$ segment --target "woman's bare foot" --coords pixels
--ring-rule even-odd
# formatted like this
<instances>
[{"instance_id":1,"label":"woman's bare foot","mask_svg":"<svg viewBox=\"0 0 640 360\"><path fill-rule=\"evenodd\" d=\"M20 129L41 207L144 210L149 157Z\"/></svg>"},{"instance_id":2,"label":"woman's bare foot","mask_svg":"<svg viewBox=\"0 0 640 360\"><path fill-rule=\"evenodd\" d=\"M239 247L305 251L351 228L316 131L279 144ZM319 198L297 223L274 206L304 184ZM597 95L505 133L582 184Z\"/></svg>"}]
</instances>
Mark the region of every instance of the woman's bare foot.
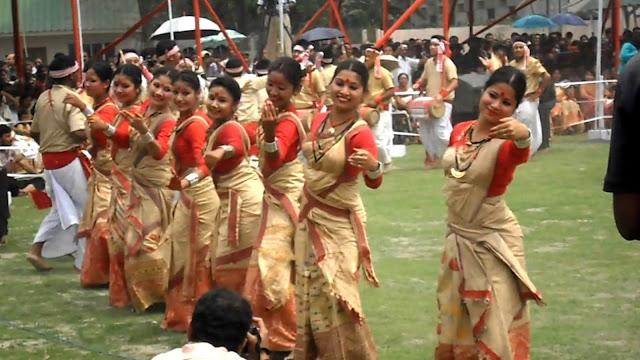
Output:
<instances>
[{"instance_id":1,"label":"woman's bare foot","mask_svg":"<svg viewBox=\"0 0 640 360\"><path fill-rule=\"evenodd\" d=\"M39 272L47 272L52 270L52 266L51 268L48 264L47 265L43 258L35 255L31 253L28 253L26 257L27 261Z\"/></svg>"}]
</instances>

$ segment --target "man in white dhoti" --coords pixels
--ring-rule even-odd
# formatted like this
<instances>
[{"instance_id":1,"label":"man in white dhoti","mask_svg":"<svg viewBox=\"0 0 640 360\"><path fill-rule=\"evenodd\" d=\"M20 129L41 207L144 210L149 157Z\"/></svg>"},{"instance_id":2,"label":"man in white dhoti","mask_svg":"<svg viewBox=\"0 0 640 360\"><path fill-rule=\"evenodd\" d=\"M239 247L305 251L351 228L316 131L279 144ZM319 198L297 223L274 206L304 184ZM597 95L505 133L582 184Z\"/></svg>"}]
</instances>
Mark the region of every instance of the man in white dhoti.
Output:
<instances>
[{"instance_id":1,"label":"man in white dhoti","mask_svg":"<svg viewBox=\"0 0 640 360\"><path fill-rule=\"evenodd\" d=\"M378 156L380 161L383 165L385 172L392 169L391 147L393 144L393 131L392 116L390 106L395 90L392 76L390 72L381 66L380 60L381 52L373 48L368 48L365 53L365 63L369 70L368 93L363 105L376 109L380 112L380 120L373 128L376 143L378 150Z\"/></svg>"},{"instance_id":2,"label":"man in white dhoti","mask_svg":"<svg viewBox=\"0 0 640 360\"><path fill-rule=\"evenodd\" d=\"M532 156L538 149L542 143L542 130L539 112L538 111L540 95L544 92L550 81L550 75L538 59L530 56L530 51L528 45L522 41L517 41L513 43L513 50L514 60L510 61L510 65L523 71L526 77L527 84L525 97L518 107L515 113L514 118L527 125L531 131L532 137L531 148L530 152Z\"/></svg>"},{"instance_id":3,"label":"man in white dhoti","mask_svg":"<svg viewBox=\"0 0 640 360\"><path fill-rule=\"evenodd\" d=\"M419 127L420 138L426 152L425 165L428 169L441 167L440 160L448 146L452 129L451 118L453 101L455 97L455 90L458 86L458 75L456 66L450 58L445 55L445 38L439 35L434 35L430 42L430 51L431 57L426 62L422 76L414 85L415 90L426 88L426 96L431 98L435 101L444 102L445 110L444 115L439 118L424 118L420 120Z\"/></svg>"},{"instance_id":4,"label":"man in white dhoti","mask_svg":"<svg viewBox=\"0 0 640 360\"><path fill-rule=\"evenodd\" d=\"M85 127L85 115L91 115L92 109L88 107L84 114L78 109L63 102L68 93L73 93L76 85L79 66L71 56L59 55L52 62L49 67L53 83L52 88L44 92L38 99L31 132L32 136L39 144L45 171L46 191L52 201L52 208L43 221L35 237L31 251L27 255L27 260L39 271L48 271L52 268L44 261L43 257L49 258L62 256L75 253L75 267L81 271L84 255L85 239L76 239L78 225L83 215L87 194L87 179L84 167L88 164L80 159L80 145L86 140Z\"/></svg>"}]
</instances>

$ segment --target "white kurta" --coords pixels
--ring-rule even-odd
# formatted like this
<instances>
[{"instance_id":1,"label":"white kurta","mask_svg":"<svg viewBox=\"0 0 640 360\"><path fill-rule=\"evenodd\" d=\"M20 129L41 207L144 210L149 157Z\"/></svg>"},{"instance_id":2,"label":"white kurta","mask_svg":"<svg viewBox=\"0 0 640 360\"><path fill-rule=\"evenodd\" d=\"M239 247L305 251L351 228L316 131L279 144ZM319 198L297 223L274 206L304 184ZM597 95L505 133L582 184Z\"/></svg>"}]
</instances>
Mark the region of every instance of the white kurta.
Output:
<instances>
[{"instance_id":1,"label":"white kurta","mask_svg":"<svg viewBox=\"0 0 640 360\"><path fill-rule=\"evenodd\" d=\"M452 110L452 104L445 102L445 114L440 118L435 119L429 118L421 118L419 124L419 133L421 141L428 155L434 159L441 159L448 146L452 130L451 120Z\"/></svg>"},{"instance_id":2,"label":"white kurta","mask_svg":"<svg viewBox=\"0 0 640 360\"><path fill-rule=\"evenodd\" d=\"M539 100L532 101L524 99L517 108L515 113L514 118L525 124L531 130L531 143L530 154L533 155L539 148L542 142L542 135L541 122L538 110Z\"/></svg>"},{"instance_id":3,"label":"white kurta","mask_svg":"<svg viewBox=\"0 0 640 360\"><path fill-rule=\"evenodd\" d=\"M373 130L378 151L378 155L379 161L383 164L389 164L392 162L391 153L391 147L393 144L393 130L392 115L390 111L380 111L380 120Z\"/></svg>"},{"instance_id":4,"label":"white kurta","mask_svg":"<svg viewBox=\"0 0 640 360\"><path fill-rule=\"evenodd\" d=\"M76 159L65 167L54 170L45 170L44 175L46 183L45 189L52 201L52 207L49 213L44 219L34 239L34 243L44 243L42 254L44 258L53 258L75 253L75 265L78 269L82 269L86 241L84 238L76 240L79 224L83 215L88 192L86 178L79 159Z\"/></svg>"}]
</instances>

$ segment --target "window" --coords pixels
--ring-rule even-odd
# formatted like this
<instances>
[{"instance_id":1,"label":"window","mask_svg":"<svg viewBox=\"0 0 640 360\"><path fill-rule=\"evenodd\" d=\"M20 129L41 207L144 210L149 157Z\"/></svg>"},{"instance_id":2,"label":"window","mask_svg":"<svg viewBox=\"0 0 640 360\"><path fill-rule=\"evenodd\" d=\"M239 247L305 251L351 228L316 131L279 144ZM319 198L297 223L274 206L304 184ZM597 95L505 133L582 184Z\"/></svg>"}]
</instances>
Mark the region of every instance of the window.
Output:
<instances>
[{"instance_id":1,"label":"window","mask_svg":"<svg viewBox=\"0 0 640 360\"><path fill-rule=\"evenodd\" d=\"M495 9L493 8L489 8L488 10L487 8L487 13L488 19L494 19L495 17Z\"/></svg>"},{"instance_id":2,"label":"window","mask_svg":"<svg viewBox=\"0 0 640 360\"><path fill-rule=\"evenodd\" d=\"M507 6L507 0L500 0L500 5L503 6Z\"/></svg>"},{"instance_id":3,"label":"window","mask_svg":"<svg viewBox=\"0 0 640 360\"><path fill-rule=\"evenodd\" d=\"M100 50L109 45L109 43L88 43L90 44L85 43L83 46L83 52L86 52L88 55L90 57L94 55L100 51ZM74 43L68 44L69 54L75 57L75 47ZM115 50L111 50L104 55L106 59L111 58L116 56Z\"/></svg>"},{"instance_id":4,"label":"window","mask_svg":"<svg viewBox=\"0 0 640 360\"><path fill-rule=\"evenodd\" d=\"M478 9L483 9L485 7L485 3L484 0L479 0L474 4L476 5Z\"/></svg>"},{"instance_id":5,"label":"window","mask_svg":"<svg viewBox=\"0 0 640 360\"><path fill-rule=\"evenodd\" d=\"M465 4L462 2L457 4L457 10L461 12L463 12L465 8Z\"/></svg>"}]
</instances>

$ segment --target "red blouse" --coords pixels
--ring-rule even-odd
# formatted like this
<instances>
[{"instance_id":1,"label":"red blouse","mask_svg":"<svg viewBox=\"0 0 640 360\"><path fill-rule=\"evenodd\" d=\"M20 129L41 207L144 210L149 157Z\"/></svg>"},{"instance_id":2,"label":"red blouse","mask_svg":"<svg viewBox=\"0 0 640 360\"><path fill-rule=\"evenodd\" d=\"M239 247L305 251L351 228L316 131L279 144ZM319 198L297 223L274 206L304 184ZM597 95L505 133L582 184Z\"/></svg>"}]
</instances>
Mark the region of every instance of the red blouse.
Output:
<instances>
[{"instance_id":1,"label":"red blouse","mask_svg":"<svg viewBox=\"0 0 640 360\"><path fill-rule=\"evenodd\" d=\"M266 157L266 165L272 170L277 170L283 165L296 159L300 150L299 141L300 143L300 138L296 121L290 117L284 117L279 120L275 129L275 137L277 138L279 151L279 157L276 158ZM285 111L297 114L295 107L291 104Z\"/></svg>"},{"instance_id":2,"label":"red blouse","mask_svg":"<svg viewBox=\"0 0 640 360\"><path fill-rule=\"evenodd\" d=\"M114 100L108 98L103 102L97 106L94 114L107 124L111 124L116 115L118 114L119 110ZM106 149L108 146L108 138L103 131L96 130L92 130L91 134L94 145L99 149Z\"/></svg>"},{"instance_id":3,"label":"red blouse","mask_svg":"<svg viewBox=\"0 0 640 360\"><path fill-rule=\"evenodd\" d=\"M378 159L377 146L375 142L374 134L368 126L362 126L350 139L347 149L347 159L355 152L355 149L362 149L368 151L377 161ZM357 177L359 173L363 173L364 180L367 187L374 189L376 189L381 186L383 177L381 176L376 179L371 179L366 176L366 171L352 165L347 161L345 172L350 177ZM308 139L312 141L315 137L316 131L321 125L326 117L326 114L321 114L313 118L310 134Z\"/></svg>"},{"instance_id":4,"label":"red blouse","mask_svg":"<svg viewBox=\"0 0 640 360\"><path fill-rule=\"evenodd\" d=\"M234 147L235 151L233 157L220 160L216 165L215 172L219 174L225 174L231 171L241 163L246 155L243 140L243 132L240 127L232 124L224 126L217 135L213 147L214 150L223 145L229 145Z\"/></svg>"},{"instance_id":5,"label":"red blouse","mask_svg":"<svg viewBox=\"0 0 640 360\"><path fill-rule=\"evenodd\" d=\"M109 138L112 142L112 155L114 159L119 150L124 150L129 149L130 145L129 133L130 124L127 118L123 118L116 128L115 133ZM143 112L142 106L140 104L130 106L127 110L131 113L134 114L142 114Z\"/></svg>"},{"instance_id":6,"label":"red blouse","mask_svg":"<svg viewBox=\"0 0 640 360\"><path fill-rule=\"evenodd\" d=\"M492 197L502 195L506 192L508 185L512 182L516 167L528 161L530 152L530 147L519 149L512 140L507 140L500 148L495 168L494 176L487 196ZM454 127L450 139L449 146L454 146L463 145L467 140L460 137L476 122L474 121L469 121L458 124Z\"/></svg>"},{"instance_id":7,"label":"red blouse","mask_svg":"<svg viewBox=\"0 0 640 360\"><path fill-rule=\"evenodd\" d=\"M188 168L197 167L204 175L209 175L209 170L204 162L203 150L206 145L207 137L207 129L211 126L212 122L204 111L197 110L190 118L184 119L179 119L176 125L178 128L182 124L188 121L195 116L201 117L206 120L207 124L199 120L192 121L183 128L176 134L173 145L173 152L175 159L176 172L180 177Z\"/></svg>"}]
</instances>

